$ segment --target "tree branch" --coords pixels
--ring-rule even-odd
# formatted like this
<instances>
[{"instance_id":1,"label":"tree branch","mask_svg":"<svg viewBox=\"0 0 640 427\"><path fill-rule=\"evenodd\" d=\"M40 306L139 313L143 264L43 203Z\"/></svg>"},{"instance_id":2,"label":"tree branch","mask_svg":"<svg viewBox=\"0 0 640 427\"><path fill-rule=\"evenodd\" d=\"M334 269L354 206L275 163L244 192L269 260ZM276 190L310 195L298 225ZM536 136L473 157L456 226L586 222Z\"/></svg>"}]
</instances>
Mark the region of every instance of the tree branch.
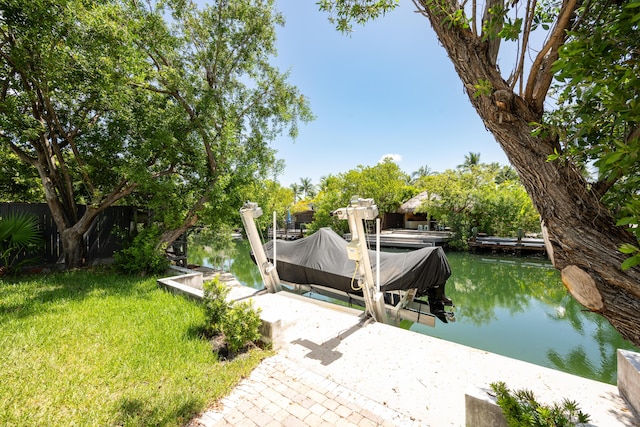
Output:
<instances>
[{"instance_id":1,"label":"tree branch","mask_svg":"<svg viewBox=\"0 0 640 427\"><path fill-rule=\"evenodd\" d=\"M34 167L38 159L30 156L19 147L12 142L9 137L8 137L0 130L0 135L8 144L12 152L17 155L20 160Z\"/></svg>"},{"instance_id":2,"label":"tree branch","mask_svg":"<svg viewBox=\"0 0 640 427\"><path fill-rule=\"evenodd\" d=\"M472 2L472 17L473 17L472 21L472 25L471 29L474 36L478 36L477 23L476 17L477 11L477 2L478 1L474 0Z\"/></svg>"},{"instance_id":3,"label":"tree branch","mask_svg":"<svg viewBox=\"0 0 640 427\"><path fill-rule=\"evenodd\" d=\"M498 34L502 28L502 17L500 17L500 24L494 27L488 24L491 21L496 19L494 16L492 19L492 8L497 5L503 4L503 0L487 0L486 2L482 20L482 28L485 29L485 23L487 23L488 34L484 34L484 30L482 33L483 38L486 37L487 49L487 57L489 61L489 65L493 67L497 66L497 60L501 39Z\"/></svg>"},{"instance_id":4,"label":"tree branch","mask_svg":"<svg viewBox=\"0 0 640 427\"><path fill-rule=\"evenodd\" d=\"M119 200L133 193L138 186L138 183L129 184L127 180L122 180L114 189L111 193L105 197L97 204L101 210L103 210L110 206L111 206Z\"/></svg>"},{"instance_id":5,"label":"tree branch","mask_svg":"<svg viewBox=\"0 0 640 427\"><path fill-rule=\"evenodd\" d=\"M219 63L220 49L220 44L216 42L215 47L215 51L213 67L211 71L212 74L210 83L208 81L210 88L216 87L215 83L217 82L216 76ZM218 5L217 24L217 28L220 28L222 25L222 2L219 2Z\"/></svg>"},{"instance_id":6,"label":"tree branch","mask_svg":"<svg viewBox=\"0 0 640 427\"><path fill-rule=\"evenodd\" d=\"M151 92L167 95L171 95L174 94L170 91L166 89L159 88L149 84L142 84L133 82L129 84L131 87L138 88L150 91Z\"/></svg>"},{"instance_id":7,"label":"tree branch","mask_svg":"<svg viewBox=\"0 0 640 427\"><path fill-rule=\"evenodd\" d=\"M551 84L553 76L551 69L551 65L558 57L559 48L564 44L567 36L566 32L570 27L573 16L579 0L563 0L563 4L556 24L548 40L536 57L532 65L525 91L524 98L538 114L543 112L545 98Z\"/></svg>"},{"instance_id":8,"label":"tree branch","mask_svg":"<svg viewBox=\"0 0 640 427\"><path fill-rule=\"evenodd\" d=\"M45 196L47 200L51 199L57 190L64 203L68 208L70 213L75 216L75 204L72 197L71 181L65 168L64 164L64 160L59 150L60 148L55 141L51 141L43 131L37 140L30 141L34 149L43 159L47 165L46 169L40 166L38 160L33 163L28 163L33 165L37 168L45 189ZM0 50L0 54L7 63L20 79L23 88L29 99L32 117L43 126L43 129L54 129L43 115L44 98L37 81L29 76L23 69L18 66L11 56L7 55L4 51ZM7 43L11 46L15 46L15 39L10 36ZM54 156L58 158L61 167L61 171L53 160ZM60 182L60 173L62 173L62 177L65 182Z\"/></svg>"},{"instance_id":9,"label":"tree branch","mask_svg":"<svg viewBox=\"0 0 640 427\"><path fill-rule=\"evenodd\" d=\"M77 219L76 214L73 186L73 181L69 172L66 161L63 155L61 146L58 142L55 123L50 122L54 117L48 117L43 113L47 111L46 102L46 97L41 87L35 79L31 79L34 86L34 90L39 101L39 108L33 111L34 118L40 121L44 129L48 129L48 132L44 132L39 136L43 146L49 149L51 154L46 156L51 166L54 166L54 158L57 159L57 168L52 167L51 171L56 170L62 175L58 187L64 202L67 207L69 212L73 215L74 223Z\"/></svg>"},{"instance_id":10,"label":"tree branch","mask_svg":"<svg viewBox=\"0 0 640 427\"><path fill-rule=\"evenodd\" d=\"M636 139L640 138L640 125L636 125L628 134L626 138L625 139L626 144L631 144Z\"/></svg>"},{"instance_id":11,"label":"tree branch","mask_svg":"<svg viewBox=\"0 0 640 427\"><path fill-rule=\"evenodd\" d=\"M518 61L515 70L514 75L510 78L508 83L511 89L513 90L517 82L520 81L519 95L522 96L523 88L523 76L524 64L531 31L535 14L535 9L537 4L537 0L528 0L526 9L527 15L525 18L525 26L523 33L521 49Z\"/></svg>"},{"instance_id":12,"label":"tree branch","mask_svg":"<svg viewBox=\"0 0 640 427\"><path fill-rule=\"evenodd\" d=\"M58 132L69 145L70 146L85 182L91 194L94 194L95 190L93 183L86 170L84 162L76 146L73 135L65 131L51 102L45 89L36 83L35 84L40 94L48 114L53 122L53 126L57 129ZM79 133L77 129L74 133ZM70 181L69 176L66 180Z\"/></svg>"},{"instance_id":13,"label":"tree branch","mask_svg":"<svg viewBox=\"0 0 640 427\"><path fill-rule=\"evenodd\" d=\"M618 180L616 178L611 180L602 180L595 183L591 186L592 190L596 195L597 198L600 199L609 191Z\"/></svg>"}]
</instances>

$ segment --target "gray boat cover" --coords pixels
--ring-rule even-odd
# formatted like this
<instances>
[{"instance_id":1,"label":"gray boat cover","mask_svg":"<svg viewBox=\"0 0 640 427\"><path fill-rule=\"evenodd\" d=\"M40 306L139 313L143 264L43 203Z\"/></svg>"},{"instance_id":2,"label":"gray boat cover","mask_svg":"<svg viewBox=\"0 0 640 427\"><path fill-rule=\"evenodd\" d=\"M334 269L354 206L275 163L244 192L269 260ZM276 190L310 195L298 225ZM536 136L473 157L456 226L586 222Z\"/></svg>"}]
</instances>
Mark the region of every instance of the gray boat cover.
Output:
<instances>
[{"instance_id":1,"label":"gray boat cover","mask_svg":"<svg viewBox=\"0 0 640 427\"><path fill-rule=\"evenodd\" d=\"M276 255L277 259L277 270L281 280L299 284L319 285L355 294L362 294L352 288L352 280L356 266L355 261L347 259L347 242L330 228L322 228L308 237L293 241L277 241ZM450 267L444 251L441 247L427 247L412 251L396 253L380 252L380 290L384 292L398 290L418 289L416 297L426 295L428 290L445 284L451 273ZM273 263L273 240L263 245L268 259ZM375 279L376 259L375 250L368 250ZM353 286L357 287L357 278L353 282Z\"/></svg>"}]
</instances>

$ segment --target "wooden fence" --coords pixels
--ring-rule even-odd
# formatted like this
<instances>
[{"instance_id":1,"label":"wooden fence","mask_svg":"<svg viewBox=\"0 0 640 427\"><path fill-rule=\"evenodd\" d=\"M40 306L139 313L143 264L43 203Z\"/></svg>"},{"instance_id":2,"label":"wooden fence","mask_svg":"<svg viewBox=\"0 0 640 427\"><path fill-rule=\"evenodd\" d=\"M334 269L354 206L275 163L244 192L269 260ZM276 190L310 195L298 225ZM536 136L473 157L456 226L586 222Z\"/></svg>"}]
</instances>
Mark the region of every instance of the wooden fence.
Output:
<instances>
[{"instance_id":1,"label":"wooden fence","mask_svg":"<svg viewBox=\"0 0 640 427\"><path fill-rule=\"evenodd\" d=\"M114 206L107 209L98 215L84 236L84 241L87 263L100 259L111 258L115 252L121 248L121 240L114 232L118 229L127 234L135 228L138 208L127 206ZM0 203L0 219L11 213L23 212L37 216L44 243L39 253L24 254L25 257L38 257L43 264L49 264L64 262L60 235L47 204L15 203ZM79 206L78 215L80 216L86 211L86 206Z\"/></svg>"}]
</instances>

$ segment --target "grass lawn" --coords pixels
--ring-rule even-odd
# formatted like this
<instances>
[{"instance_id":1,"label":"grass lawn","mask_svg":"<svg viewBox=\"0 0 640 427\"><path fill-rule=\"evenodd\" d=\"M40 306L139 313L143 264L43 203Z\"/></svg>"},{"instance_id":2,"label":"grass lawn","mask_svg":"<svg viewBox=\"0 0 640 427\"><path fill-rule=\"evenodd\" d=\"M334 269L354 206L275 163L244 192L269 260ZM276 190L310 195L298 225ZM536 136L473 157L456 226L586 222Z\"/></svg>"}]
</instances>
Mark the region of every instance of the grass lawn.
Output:
<instances>
[{"instance_id":1,"label":"grass lawn","mask_svg":"<svg viewBox=\"0 0 640 427\"><path fill-rule=\"evenodd\" d=\"M250 372L268 352L256 349L227 362L219 361L209 342L200 337L199 331L204 322L204 313L198 303L160 289L154 279L122 276L106 271L76 271L16 279L0 279L0 426L173 426L182 425L217 399L229 393L236 383Z\"/></svg>"}]
</instances>

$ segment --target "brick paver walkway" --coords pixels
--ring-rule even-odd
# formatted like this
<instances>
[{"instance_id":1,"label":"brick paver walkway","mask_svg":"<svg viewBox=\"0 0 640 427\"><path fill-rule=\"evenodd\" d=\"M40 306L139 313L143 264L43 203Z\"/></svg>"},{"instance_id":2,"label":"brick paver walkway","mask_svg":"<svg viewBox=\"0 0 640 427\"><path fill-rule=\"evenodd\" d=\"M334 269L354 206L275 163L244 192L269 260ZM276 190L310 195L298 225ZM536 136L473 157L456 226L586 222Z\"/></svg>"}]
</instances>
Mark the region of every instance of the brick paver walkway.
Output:
<instances>
[{"instance_id":1,"label":"brick paver walkway","mask_svg":"<svg viewBox=\"0 0 640 427\"><path fill-rule=\"evenodd\" d=\"M249 377L241 381L231 394L220 401L216 408L208 410L190 423L190 427L202 426L207 427L256 427L355 426L359 427L372 426L400 426L417 427L421 424L390 408L356 393L349 389L297 365L284 357L276 355L262 361Z\"/></svg>"}]
</instances>

